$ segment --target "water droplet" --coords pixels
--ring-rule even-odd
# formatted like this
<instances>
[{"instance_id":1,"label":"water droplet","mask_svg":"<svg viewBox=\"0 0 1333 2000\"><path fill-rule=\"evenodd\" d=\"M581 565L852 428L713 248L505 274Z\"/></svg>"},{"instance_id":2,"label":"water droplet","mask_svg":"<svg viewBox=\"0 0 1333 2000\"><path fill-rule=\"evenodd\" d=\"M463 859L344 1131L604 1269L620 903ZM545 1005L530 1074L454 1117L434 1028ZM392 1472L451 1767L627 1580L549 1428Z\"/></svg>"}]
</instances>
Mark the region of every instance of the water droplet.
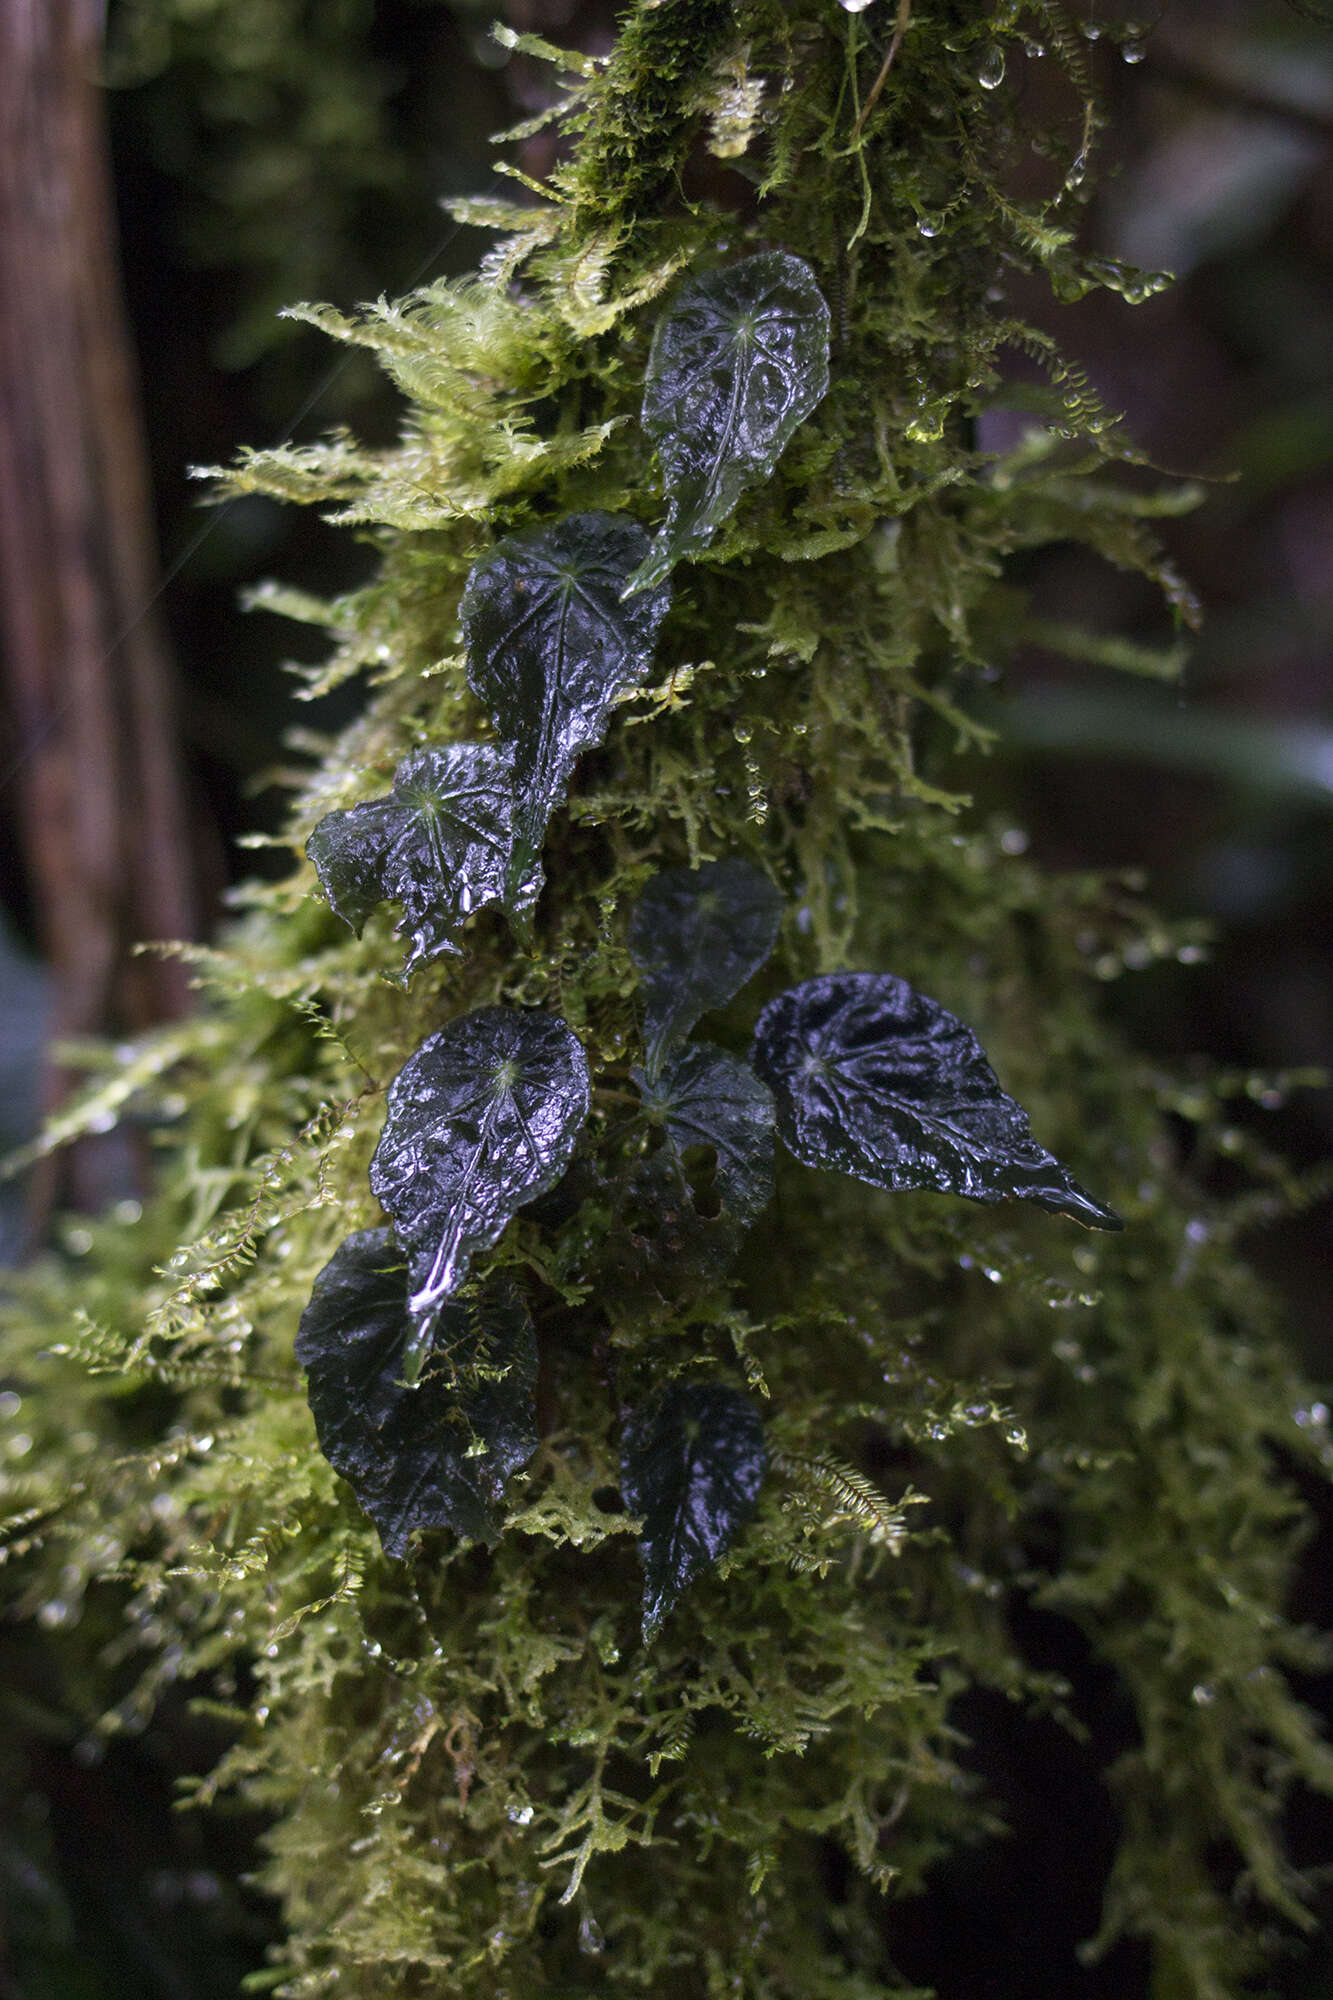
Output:
<instances>
[{"instance_id":1,"label":"water droplet","mask_svg":"<svg viewBox=\"0 0 1333 2000\"><path fill-rule=\"evenodd\" d=\"M0 1393L0 1417L7 1418L16 1415L21 1406L21 1398L16 1391L7 1390Z\"/></svg>"},{"instance_id":2,"label":"water droplet","mask_svg":"<svg viewBox=\"0 0 1333 2000\"><path fill-rule=\"evenodd\" d=\"M93 1237L90 1231L82 1227L68 1229L65 1239L65 1247L73 1256L84 1256L93 1248Z\"/></svg>"},{"instance_id":3,"label":"water droplet","mask_svg":"<svg viewBox=\"0 0 1333 2000\"><path fill-rule=\"evenodd\" d=\"M1008 829L1001 835L1000 846L1005 855L1020 856L1027 852L1030 845L1029 835L1021 828Z\"/></svg>"},{"instance_id":4,"label":"water droplet","mask_svg":"<svg viewBox=\"0 0 1333 2000\"><path fill-rule=\"evenodd\" d=\"M991 43L984 52L978 73L978 80L982 88L991 91L997 89L1004 80L1005 72L1005 58L1003 50L998 44Z\"/></svg>"},{"instance_id":5,"label":"water droplet","mask_svg":"<svg viewBox=\"0 0 1333 2000\"><path fill-rule=\"evenodd\" d=\"M904 425L904 435L914 442L931 443L938 441L943 436L944 418L942 410L931 411L923 409Z\"/></svg>"},{"instance_id":6,"label":"water droplet","mask_svg":"<svg viewBox=\"0 0 1333 2000\"><path fill-rule=\"evenodd\" d=\"M734 740L739 744L744 745L749 743L752 739L753 732L751 726L745 723L737 723L734 727L733 732Z\"/></svg>"},{"instance_id":7,"label":"water droplet","mask_svg":"<svg viewBox=\"0 0 1333 2000\"><path fill-rule=\"evenodd\" d=\"M1207 1683L1197 1683L1191 1691L1191 1698L1196 1705L1203 1706L1210 1705L1216 1698L1216 1690Z\"/></svg>"},{"instance_id":8,"label":"water droplet","mask_svg":"<svg viewBox=\"0 0 1333 2000\"><path fill-rule=\"evenodd\" d=\"M939 220L925 215L918 218L917 226L918 232L923 238L932 239L938 236L940 227Z\"/></svg>"},{"instance_id":9,"label":"water droplet","mask_svg":"<svg viewBox=\"0 0 1333 2000\"><path fill-rule=\"evenodd\" d=\"M37 1613L37 1623L45 1629L55 1629L71 1621L72 1617L72 1607L65 1600L53 1599L42 1604Z\"/></svg>"},{"instance_id":10,"label":"water droplet","mask_svg":"<svg viewBox=\"0 0 1333 2000\"><path fill-rule=\"evenodd\" d=\"M33 1440L30 1435L20 1432L9 1439L6 1448L6 1455L14 1460L26 1456L32 1448Z\"/></svg>"},{"instance_id":11,"label":"water droplet","mask_svg":"<svg viewBox=\"0 0 1333 2000\"><path fill-rule=\"evenodd\" d=\"M1122 59L1128 64L1135 65L1144 61L1146 50L1144 43L1137 39L1130 39L1123 44L1121 50Z\"/></svg>"},{"instance_id":12,"label":"water droplet","mask_svg":"<svg viewBox=\"0 0 1333 2000\"><path fill-rule=\"evenodd\" d=\"M508 1817L512 1823L525 1827L530 1824L534 1816L534 1808L530 1805L525 1805L517 1808L509 1808Z\"/></svg>"},{"instance_id":13,"label":"water droplet","mask_svg":"<svg viewBox=\"0 0 1333 2000\"><path fill-rule=\"evenodd\" d=\"M1088 162L1086 152L1080 152L1071 163L1065 178L1065 186L1072 190L1081 187L1087 178Z\"/></svg>"},{"instance_id":14,"label":"water droplet","mask_svg":"<svg viewBox=\"0 0 1333 2000\"><path fill-rule=\"evenodd\" d=\"M839 0L839 4L846 12L855 14L865 11L872 4L872 0Z\"/></svg>"}]
</instances>

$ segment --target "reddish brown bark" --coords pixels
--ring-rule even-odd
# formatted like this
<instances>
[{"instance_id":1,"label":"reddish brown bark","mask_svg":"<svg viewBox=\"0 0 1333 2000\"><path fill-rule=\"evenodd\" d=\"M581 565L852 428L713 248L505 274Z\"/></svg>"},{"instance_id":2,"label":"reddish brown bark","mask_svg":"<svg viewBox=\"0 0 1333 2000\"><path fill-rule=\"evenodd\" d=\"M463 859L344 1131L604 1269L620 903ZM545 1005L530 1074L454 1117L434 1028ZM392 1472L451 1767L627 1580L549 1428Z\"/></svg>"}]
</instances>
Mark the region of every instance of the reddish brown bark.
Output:
<instances>
[{"instance_id":1,"label":"reddish brown bark","mask_svg":"<svg viewBox=\"0 0 1333 2000\"><path fill-rule=\"evenodd\" d=\"M168 654L154 603L158 580L138 395L120 292L102 105L97 79L101 26L99 0L4 0L0 7L0 631L12 744L1 760L10 775L6 811L18 821L45 956L54 975L57 1036L118 1032L174 1016L189 1002L181 966L130 955L135 940L195 935L198 919ZM87 1200L98 1190L81 1186L77 1161L68 1193ZM47 1101L61 1089L53 1073Z\"/></svg>"}]
</instances>

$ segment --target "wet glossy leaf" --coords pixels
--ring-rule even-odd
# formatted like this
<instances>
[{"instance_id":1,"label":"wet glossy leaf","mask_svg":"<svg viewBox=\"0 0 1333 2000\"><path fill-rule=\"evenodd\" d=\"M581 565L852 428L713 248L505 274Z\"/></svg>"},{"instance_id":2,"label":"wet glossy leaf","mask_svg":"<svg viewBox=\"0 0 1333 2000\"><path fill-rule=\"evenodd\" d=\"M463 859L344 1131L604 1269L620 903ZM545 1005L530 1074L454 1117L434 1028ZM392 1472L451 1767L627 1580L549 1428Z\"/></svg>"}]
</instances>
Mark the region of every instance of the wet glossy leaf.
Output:
<instances>
[{"instance_id":1,"label":"wet glossy leaf","mask_svg":"<svg viewBox=\"0 0 1333 2000\"><path fill-rule=\"evenodd\" d=\"M313 830L306 847L332 907L358 934L373 909L382 901L401 903L413 944L403 970L408 974L424 961L458 949L455 936L458 923L473 910L502 896L511 846L510 820L512 788L509 750L458 743L441 749L416 750L399 764L390 795L324 817Z\"/></svg>"},{"instance_id":2,"label":"wet glossy leaf","mask_svg":"<svg viewBox=\"0 0 1333 2000\"><path fill-rule=\"evenodd\" d=\"M769 1460L759 1412L746 1396L725 1385L698 1382L670 1385L647 1409L630 1415L622 1445L621 1486L627 1508L643 1522L639 1549L644 1570L643 1633L649 1641L691 1580L730 1547L754 1508Z\"/></svg>"},{"instance_id":3,"label":"wet glossy leaf","mask_svg":"<svg viewBox=\"0 0 1333 2000\"><path fill-rule=\"evenodd\" d=\"M928 1188L988 1201L1010 1196L1027 1199L1093 1227L1119 1228L1119 1218L1081 1189L1059 1162L1033 1139L1024 1109L1003 1092L973 1031L938 1004L890 974L850 973L809 979L776 998L760 1015L752 1053L755 1069L775 1092L779 1133L806 1165L833 1168L883 1188Z\"/></svg>"},{"instance_id":4,"label":"wet glossy leaf","mask_svg":"<svg viewBox=\"0 0 1333 2000\"><path fill-rule=\"evenodd\" d=\"M686 284L657 326L645 384L643 423L662 457L667 521L629 587L640 591L658 583L677 561L706 547L747 488L768 477L797 427L823 399L829 380L829 312L810 269L800 258L770 250Z\"/></svg>"},{"instance_id":5,"label":"wet glossy leaf","mask_svg":"<svg viewBox=\"0 0 1333 2000\"><path fill-rule=\"evenodd\" d=\"M535 1407L536 1345L530 1318L512 1287L496 1286L478 1299L451 1302L440 1312L435 1349L419 1383L410 1387L402 1372L412 1333L404 1259L389 1228L348 1237L317 1278L296 1339L296 1357L307 1373L309 1398L321 1450L375 1523L386 1554L402 1557L415 1528L448 1527L466 1539L494 1541L500 1527L499 1507L507 1478L530 1458L536 1447Z\"/></svg>"},{"instance_id":6,"label":"wet glossy leaf","mask_svg":"<svg viewBox=\"0 0 1333 2000\"><path fill-rule=\"evenodd\" d=\"M774 1104L770 1091L743 1062L707 1044L695 1044L671 1060L654 1083L640 1070L632 1072L657 1144L632 1174L627 1212L639 1270L662 1296L672 1297L727 1269L747 1231L773 1195Z\"/></svg>"},{"instance_id":7,"label":"wet glossy leaf","mask_svg":"<svg viewBox=\"0 0 1333 2000\"><path fill-rule=\"evenodd\" d=\"M458 1289L474 1253L494 1243L519 1207L554 1186L567 1165L589 1107L589 1077L583 1049L569 1027L552 1016L490 1006L453 1021L426 1041L390 1085L385 1125L370 1168L371 1188L393 1220L399 1242L408 1253L410 1277L408 1308L414 1323L414 1352L426 1343L441 1302Z\"/></svg>"},{"instance_id":8,"label":"wet glossy leaf","mask_svg":"<svg viewBox=\"0 0 1333 2000\"><path fill-rule=\"evenodd\" d=\"M647 884L631 917L628 938L629 953L639 973L645 1016L646 1068L650 1076L657 1072L667 1051L683 1040L703 1013L725 1004L768 958L778 935L782 905L779 893L765 874L751 863L732 857L697 869L673 868L662 871Z\"/></svg>"},{"instance_id":9,"label":"wet glossy leaf","mask_svg":"<svg viewBox=\"0 0 1333 2000\"><path fill-rule=\"evenodd\" d=\"M532 898L530 887L550 813L563 797L576 758L601 739L614 698L645 677L670 596L666 585L622 602L627 579L646 553L648 539L634 521L603 513L586 513L502 542L472 568L462 601L470 684L513 749L514 837L505 897L513 910Z\"/></svg>"}]
</instances>

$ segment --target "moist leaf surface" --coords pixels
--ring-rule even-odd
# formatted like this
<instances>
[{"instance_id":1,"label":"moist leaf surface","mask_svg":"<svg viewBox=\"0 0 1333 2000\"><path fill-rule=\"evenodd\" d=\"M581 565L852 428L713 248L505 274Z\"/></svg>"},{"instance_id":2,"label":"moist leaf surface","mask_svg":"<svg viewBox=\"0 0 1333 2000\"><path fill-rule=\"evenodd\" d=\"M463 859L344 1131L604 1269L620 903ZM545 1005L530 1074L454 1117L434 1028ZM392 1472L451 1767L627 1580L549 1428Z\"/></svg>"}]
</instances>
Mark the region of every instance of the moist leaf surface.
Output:
<instances>
[{"instance_id":1,"label":"moist leaf surface","mask_svg":"<svg viewBox=\"0 0 1333 2000\"><path fill-rule=\"evenodd\" d=\"M1120 1228L1119 1218L1083 1190L1056 1158L1034 1141L1024 1109L1003 1091L973 1031L943 1007L890 974L848 973L812 978L780 995L759 1016L752 1053L754 1067L775 1093L778 1129L791 1151L806 1165L836 1169L890 1190L929 1188L983 1201L1021 1197L1095 1228Z\"/></svg>"},{"instance_id":2,"label":"moist leaf surface","mask_svg":"<svg viewBox=\"0 0 1333 2000\"><path fill-rule=\"evenodd\" d=\"M727 1269L745 1233L767 1205L773 1193L774 1103L770 1092L745 1063L708 1044L696 1044L674 1057L654 1083L639 1069L630 1073L661 1140L632 1176L630 1210L641 1219L634 1239L638 1264L662 1296L671 1296Z\"/></svg>"},{"instance_id":3,"label":"moist leaf surface","mask_svg":"<svg viewBox=\"0 0 1333 2000\"><path fill-rule=\"evenodd\" d=\"M317 1278L296 1338L296 1358L307 1373L309 1398L321 1450L377 1527L385 1553L401 1558L415 1528L447 1527L468 1540L495 1541L500 1525L499 1508L507 1478L530 1458L537 1444L535 1415L536 1343L529 1315L511 1286L494 1286L479 1299L452 1301L440 1313L437 1348L419 1384L409 1387L402 1375L411 1336L405 1261L390 1229L382 1228L349 1236Z\"/></svg>"},{"instance_id":4,"label":"moist leaf surface","mask_svg":"<svg viewBox=\"0 0 1333 2000\"><path fill-rule=\"evenodd\" d=\"M646 885L631 917L627 948L639 974L645 1017L646 1072L656 1076L668 1051L683 1040L703 1013L725 1004L768 958L778 935L783 905L778 891L763 871L741 858L727 858L693 870L681 867L663 870Z\"/></svg>"},{"instance_id":5,"label":"moist leaf surface","mask_svg":"<svg viewBox=\"0 0 1333 2000\"><path fill-rule=\"evenodd\" d=\"M671 1385L646 1409L631 1414L622 1447L621 1482L626 1505L643 1523L639 1546L644 1571L643 1634L650 1641L690 1581L730 1547L754 1508L769 1460L759 1412L746 1396L724 1384L697 1382Z\"/></svg>"},{"instance_id":6,"label":"moist leaf surface","mask_svg":"<svg viewBox=\"0 0 1333 2000\"><path fill-rule=\"evenodd\" d=\"M372 1189L394 1222L397 1239L409 1256L409 1306L418 1347L426 1342L439 1303L459 1287L474 1253L494 1243L520 1206L552 1187L566 1168L589 1107L589 1075L582 1046L566 1024L552 1016L499 1006L480 1009L450 1023L424 1043L390 1085L384 1128L369 1170Z\"/></svg>"},{"instance_id":7,"label":"moist leaf surface","mask_svg":"<svg viewBox=\"0 0 1333 2000\"><path fill-rule=\"evenodd\" d=\"M830 316L811 269L800 257L769 250L686 284L657 325L646 378L642 420L661 457L668 519L629 587L637 592L657 584L681 558L705 549L747 488L769 477L796 428L816 407L828 389Z\"/></svg>"},{"instance_id":8,"label":"moist leaf surface","mask_svg":"<svg viewBox=\"0 0 1333 2000\"><path fill-rule=\"evenodd\" d=\"M507 748L457 743L441 749L416 750L398 765L391 794L321 819L306 846L332 908L359 934L373 909L382 901L401 903L412 943L404 968L405 976L425 961L457 951L456 927L472 910L502 898L511 846L511 755Z\"/></svg>"},{"instance_id":9,"label":"moist leaf surface","mask_svg":"<svg viewBox=\"0 0 1333 2000\"><path fill-rule=\"evenodd\" d=\"M622 602L626 583L649 546L643 529L627 518L594 511L503 541L471 569L460 609L467 643L469 682L513 750L514 837L505 896L511 910L529 901L546 826L580 753L601 740L614 699L645 677L670 596L665 584Z\"/></svg>"}]
</instances>

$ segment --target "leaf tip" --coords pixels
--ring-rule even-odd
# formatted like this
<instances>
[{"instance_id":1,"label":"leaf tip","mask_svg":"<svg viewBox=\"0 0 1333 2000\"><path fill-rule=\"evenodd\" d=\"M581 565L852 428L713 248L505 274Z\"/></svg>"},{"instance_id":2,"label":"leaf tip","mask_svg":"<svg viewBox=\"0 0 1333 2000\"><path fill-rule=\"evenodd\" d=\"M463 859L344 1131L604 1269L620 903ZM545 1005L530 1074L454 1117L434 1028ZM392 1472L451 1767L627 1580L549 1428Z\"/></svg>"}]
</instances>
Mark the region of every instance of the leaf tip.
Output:
<instances>
[{"instance_id":1,"label":"leaf tip","mask_svg":"<svg viewBox=\"0 0 1333 2000\"><path fill-rule=\"evenodd\" d=\"M1053 1212L1063 1215L1085 1227L1110 1232L1121 1232L1126 1226L1124 1219L1110 1207L1098 1201L1062 1170L1060 1179L1057 1185L1021 1191L1031 1200Z\"/></svg>"},{"instance_id":2,"label":"leaf tip","mask_svg":"<svg viewBox=\"0 0 1333 2000\"><path fill-rule=\"evenodd\" d=\"M621 592L621 602L626 601L660 585L669 577L673 564L670 552L659 536L643 561L630 577Z\"/></svg>"}]
</instances>

